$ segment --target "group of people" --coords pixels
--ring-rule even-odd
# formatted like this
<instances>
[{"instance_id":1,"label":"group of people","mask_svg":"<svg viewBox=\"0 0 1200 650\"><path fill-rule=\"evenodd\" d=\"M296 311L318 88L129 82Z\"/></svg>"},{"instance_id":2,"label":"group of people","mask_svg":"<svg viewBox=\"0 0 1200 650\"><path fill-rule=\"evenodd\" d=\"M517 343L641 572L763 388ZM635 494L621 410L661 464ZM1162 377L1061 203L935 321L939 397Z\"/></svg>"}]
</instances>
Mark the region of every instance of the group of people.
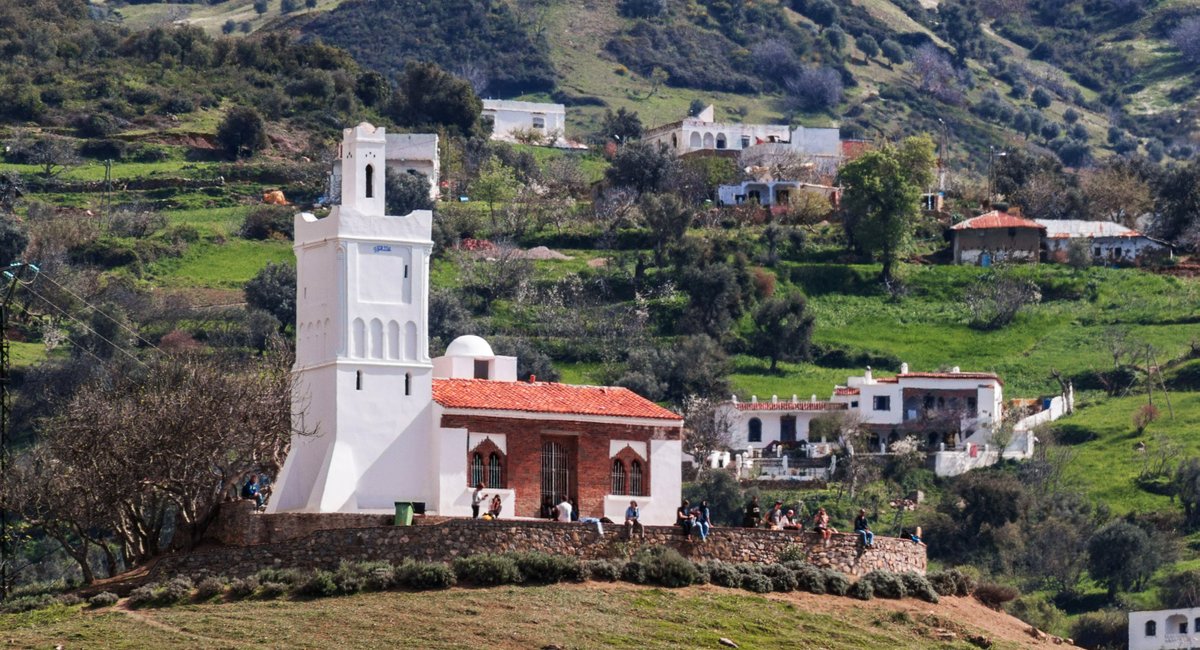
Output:
<instances>
[{"instance_id":1,"label":"group of people","mask_svg":"<svg viewBox=\"0 0 1200 650\"><path fill-rule=\"evenodd\" d=\"M482 503L489 498L483 493L484 483L478 482L472 496L472 518L480 518L480 511ZM502 502L500 494L495 494L491 498L487 512L481 517L485 520L494 520L499 518L502 508Z\"/></svg>"},{"instance_id":2,"label":"group of people","mask_svg":"<svg viewBox=\"0 0 1200 650\"><path fill-rule=\"evenodd\" d=\"M784 510L782 501L775 501L769 512L765 516L755 495L747 505L743 519L743 527L752 528L763 527L774 530L789 530L804 531L804 523L792 509ZM839 532L830 525L830 516L822 506L811 517L812 531L820 536L824 545L829 546L832 535ZM854 531L865 550L874 548L875 533L871 530L866 510L861 508L853 523ZM903 529L900 536L915 543L923 545L921 528L917 526L914 530Z\"/></svg>"},{"instance_id":3,"label":"group of people","mask_svg":"<svg viewBox=\"0 0 1200 650\"><path fill-rule=\"evenodd\" d=\"M702 500L698 506L692 506L689 500L685 499L677 512L676 524L681 527L686 538L690 538L694 533L701 542L705 542L711 529L711 515L708 500Z\"/></svg>"}]
</instances>

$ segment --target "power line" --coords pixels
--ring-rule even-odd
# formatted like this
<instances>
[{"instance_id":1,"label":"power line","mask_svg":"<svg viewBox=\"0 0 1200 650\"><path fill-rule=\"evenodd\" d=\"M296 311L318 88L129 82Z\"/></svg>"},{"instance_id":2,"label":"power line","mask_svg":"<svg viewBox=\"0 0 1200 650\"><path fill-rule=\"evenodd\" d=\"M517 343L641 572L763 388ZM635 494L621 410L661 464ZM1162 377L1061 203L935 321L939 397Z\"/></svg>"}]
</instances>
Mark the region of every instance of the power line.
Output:
<instances>
[{"instance_id":1,"label":"power line","mask_svg":"<svg viewBox=\"0 0 1200 650\"><path fill-rule=\"evenodd\" d=\"M77 294L67 287L59 283L52 278L45 274L39 274L38 277L42 277L81 302L93 310L117 325L132 335L139 341L161 353L163 351L147 340L143 338L134 330L119 320L110 316L106 313Z\"/></svg>"},{"instance_id":2,"label":"power line","mask_svg":"<svg viewBox=\"0 0 1200 650\"><path fill-rule=\"evenodd\" d=\"M31 286L25 284L25 287L30 293L44 301L47 304L57 310L64 316L72 320L89 332L107 343L116 350L143 366L147 365L140 359L112 341L97 332L81 320L57 305L41 294L33 290Z\"/></svg>"}]
</instances>

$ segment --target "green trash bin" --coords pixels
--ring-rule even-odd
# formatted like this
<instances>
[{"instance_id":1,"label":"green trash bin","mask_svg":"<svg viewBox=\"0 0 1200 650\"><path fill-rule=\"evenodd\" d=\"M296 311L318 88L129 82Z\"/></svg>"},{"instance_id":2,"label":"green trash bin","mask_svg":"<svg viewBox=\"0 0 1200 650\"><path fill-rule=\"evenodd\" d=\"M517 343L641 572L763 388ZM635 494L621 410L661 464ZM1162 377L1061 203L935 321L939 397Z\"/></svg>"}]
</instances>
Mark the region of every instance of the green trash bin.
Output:
<instances>
[{"instance_id":1,"label":"green trash bin","mask_svg":"<svg viewBox=\"0 0 1200 650\"><path fill-rule=\"evenodd\" d=\"M397 526L412 526L414 508L412 502L395 502L395 520L394 524Z\"/></svg>"}]
</instances>

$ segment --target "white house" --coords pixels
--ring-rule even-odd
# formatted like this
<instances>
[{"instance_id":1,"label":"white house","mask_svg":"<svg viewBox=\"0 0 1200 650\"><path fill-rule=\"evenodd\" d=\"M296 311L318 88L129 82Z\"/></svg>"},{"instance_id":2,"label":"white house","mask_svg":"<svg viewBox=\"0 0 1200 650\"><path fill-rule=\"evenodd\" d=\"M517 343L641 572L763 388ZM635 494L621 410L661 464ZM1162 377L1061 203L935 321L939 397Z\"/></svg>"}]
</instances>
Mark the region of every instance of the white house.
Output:
<instances>
[{"instance_id":1,"label":"white house","mask_svg":"<svg viewBox=\"0 0 1200 650\"><path fill-rule=\"evenodd\" d=\"M1045 228L1044 248L1050 261L1065 261L1070 247L1074 242L1081 242L1098 262L1134 262L1145 255L1172 255L1170 244L1144 235L1137 231L1109 221L1065 220L1050 220L1040 219L1035 221Z\"/></svg>"},{"instance_id":2,"label":"white house","mask_svg":"<svg viewBox=\"0 0 1200 650\"><path fill-rule=\"evenodd\" d=\"M739 205L747 203L756 203L763 206L786 205L801 192L808 193L827 201L835 207L840 203L841 189L836 187L788 180L771 180L763 181L751 180L733 185L720 185L717 192L719 205Z\"/></svg>"},{"instance_id":3,"label":"white house","mask_svg":"<svg viewBox=\"0 0 1200 650\"><path fill-rule=\"evenodd\" d=\"M518 136L523 133L540 135L548 146L567 148L574 146L566 140L565 106L561 104L485 99L483 103L482 118L493 125L491 139L513 143L519 141Z\"/></svg>"},{"instance_id":4,"label":"white house","mask_svg":"<svg viewBox=\"0 0 1200 650\"><path fill-rule=\"evenodd\" d=\"M440 195L440 158L438 134L386 134L385 155L386 168L392 171L424 175L430 182L430 198L436 200ZM342 162L343 154L340 143L337 156L333 164L330 185L336 196L342 185ZM335 199L341 198L338 194Z\"/></svg>"},{"instance_id":5,"label":"white house","mask_svg":"<svg viewBox=\"0 0 1200 650\"><path fill-rule=\"evenodd\" d=\"M419 210L404 216L385 216L383 169L389 144L385 131L365 123L345 131L341 150L341 203L323 220L306 213L296 216L294 249L297 257L297 330L293 414L296 433L267 509L271 512L388 512L397 501L411 501L438 515L469 516L472 486L483 482L488 494L502 497L502 517L537 517L543 503L574 499L584 514L619 519L631 497L639 500L646 523L671 524L680 498L682 418L624 388L580 386L517 379L517 359L498 355L478 336L461 337L450 344L442 358L430 359L428 347L428 289L432 212Z\"/></svg>"},{"instance_id":6,"label":"white house","mask_svg":"<svg viewBox=\"0 0 1200 650\"><path fill-rule=\"evenodd\" d=\"M1135 611L1129 613L1128 650L1173 650L1200 647L1200 608L1147 611Z\"/></svg>"},{"instance_id":7,"label":"white house","mask_svg":"<svg viewBox=\"0 0 1200 650\"><path fill-rule=\"evenodd\" d=\"M791 132L788 125L767 125L714 122L715 108L710 105L696 116L650 129L643 134L642 140L647 143L664 145L678 157L695 151L708 150L719 151L724 150L739 151L757 144L787 142Z\"/></svg>"}]
</instances>

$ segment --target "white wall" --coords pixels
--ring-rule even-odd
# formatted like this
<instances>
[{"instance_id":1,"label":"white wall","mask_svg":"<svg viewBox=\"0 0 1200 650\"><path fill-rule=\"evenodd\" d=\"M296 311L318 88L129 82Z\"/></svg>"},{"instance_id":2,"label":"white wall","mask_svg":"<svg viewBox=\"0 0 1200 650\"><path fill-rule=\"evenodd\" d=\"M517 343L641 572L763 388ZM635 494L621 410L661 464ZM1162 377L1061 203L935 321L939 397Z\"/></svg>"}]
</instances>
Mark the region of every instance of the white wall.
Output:
<instances>
[{"instance_id":1,"label":"white wall","mask_svg":"<svg viewBox=\"0 0 1200 650\"><path fill-rule=\"evenodd\" d=\"M1128 645L1129 650L1151 650L1188 648L1200 646L1200 631L1197 624L1200 623L1200 608L1187 608L1183 609L1129 612ZM1146 624L1149 620L1155 622L1155 635L1146 636ZM1181 623L1186 625L1186 632L1180 633L1179 627Z\"/></svg>"},{"instance_id":2,"label":"white wall","mask_svg":"<svg viewBox=\"0 0 1200 650\"><path fill-rule=\"evenodd\" d=\"M514 132L520 130L536 130L546 134L556 131L557 137L551 146L562 146L566 144L565 133L565 106L560 104L494 100L483 100L483 108L482 115L493 119L493 131L490 139L511 142L516 142ZM540 128L534 126L535 118L542 118L544 126Z\"/></svg>"}]
</instances>

